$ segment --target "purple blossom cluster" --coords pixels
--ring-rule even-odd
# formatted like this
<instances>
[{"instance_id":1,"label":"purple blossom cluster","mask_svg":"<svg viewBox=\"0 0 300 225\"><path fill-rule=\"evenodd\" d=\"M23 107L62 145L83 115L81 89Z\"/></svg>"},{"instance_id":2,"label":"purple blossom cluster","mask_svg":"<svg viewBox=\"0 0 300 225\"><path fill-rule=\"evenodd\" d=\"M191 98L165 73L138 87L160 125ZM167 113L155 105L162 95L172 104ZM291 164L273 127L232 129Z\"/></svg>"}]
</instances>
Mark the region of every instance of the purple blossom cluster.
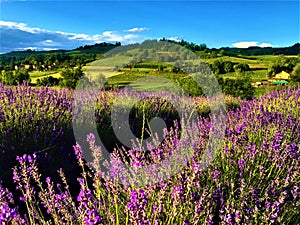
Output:
<instances>
[{"instance_id":1,"label":"purple blossom cluster","mask_svg":"<svg viewBox=\"0 0 300 225\"><path fill-rule=\"evenodd\" d=\"M59 91L43 87L37 88L31 87L26 84L11 87L0 84L0 147L1 151L0 164L0 179L6 181L11 169L15 164L15 157L21 155L34 153L40 157L44 164L51 161L54 157L53 153L59 151L63 152L67 154L67 149L65 140L67 136L71 140L70 136L71 132L71 119L72 97L70 91L66 90ZM68 154L72 153L72 143L70 146ZM53 163L48 163L48 169L55 164ZM63 158L65 156L61 154Z\"/></svg>"},{"instance_id":2,"label":"purple blossom cluster","mask_svg":"<svg viewBox=\"0 0 300 225\"><path fill-rule=\"evenodd\" d=\"M0 222L6 224L198 224L300 224L300 144L300 89L286 88L249 101L236 100L239 106L229 111L226 118L227 124L221 151L215 153L212 163L204 167L203 156L209 139L212 123L210 119L199 117L194 124L199 131L197 139L192 143L183 143L192 150L192 156L179 171L172 176L158 182L137 188L127 175L127 184L118 183L116 177L124 171L120 163L129 159L132 170L138 170L145 165L162 162L174 153L181 142L177 127L169 129L166 133L164 141L158 146L150 142L142 150L136 142L136 146L128 151L124 148L116 149L112 154L112 161L104 163L105 170L100 166L93 170L87 170L81 146L74 144L73 150L82 172L78 180L79 190L75 197L71 194L68 180L62 170L57 171L61 181L53 181L51 177L44 178L40 172L37 154L24 154L15 155L17 165L13 170L13 178L17 189L11 192L0 185ZM101 148L96 145L94 134L88 134L86 141L97 164L102 160ZM108 111L117 93L107 92L98 97L102 103L100 112ZM6 95L15 96L5 87L1 85L0 98L5 103L13 104L14 97L7 98ZM34 98L25 91L36 93L28 87L20 86L14 92L20 92L29 99ZM23 213L12 197L19 193L22 205L27 208ZM0 118L7 117L7 107L0 106ZM41 98L47 98L49 92L60 96L60 92L49 90ZM155 179L156 175L154 170L145 179ZM205 106L198 97L194 102ZM55 114L55 110L50 107L46 111ZM69 104L63 106L70 111ZM27 113L24 118L33 116ZM193 134L194 128L187 132ZM122 159L126 152L127 159ZM36 90L39 94L42 90Z\"/></svg>"}]
</instances>

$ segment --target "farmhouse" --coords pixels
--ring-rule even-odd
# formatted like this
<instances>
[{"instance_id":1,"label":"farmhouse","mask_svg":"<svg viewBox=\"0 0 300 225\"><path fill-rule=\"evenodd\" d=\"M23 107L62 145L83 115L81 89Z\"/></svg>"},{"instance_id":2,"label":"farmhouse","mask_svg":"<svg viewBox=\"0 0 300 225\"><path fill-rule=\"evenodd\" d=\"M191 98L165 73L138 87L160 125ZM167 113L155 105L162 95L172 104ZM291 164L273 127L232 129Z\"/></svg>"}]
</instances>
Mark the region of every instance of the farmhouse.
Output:
<instances>
[{"instance_id":1,"label":"farmhouse","mask_svg":"<svg viewBox=\"0 0 300 225\"><path fill-rule=\"evenodd\" d=\"M18 65L15 65L15 70L17 70L21 68L29 69L31 65L29 64L22 64Z\"/></svg>"},{"instance_id":2,"label":"farmhouse","mask_svg":"<svg viewBox=\"0 0 300 225\"><path fill-rule=\"evenodd\" d=\"M290 78L290 74L284 71L281 72L275 75L274 79L279 80L289 80Z\"/></svg>"}]
</instances>

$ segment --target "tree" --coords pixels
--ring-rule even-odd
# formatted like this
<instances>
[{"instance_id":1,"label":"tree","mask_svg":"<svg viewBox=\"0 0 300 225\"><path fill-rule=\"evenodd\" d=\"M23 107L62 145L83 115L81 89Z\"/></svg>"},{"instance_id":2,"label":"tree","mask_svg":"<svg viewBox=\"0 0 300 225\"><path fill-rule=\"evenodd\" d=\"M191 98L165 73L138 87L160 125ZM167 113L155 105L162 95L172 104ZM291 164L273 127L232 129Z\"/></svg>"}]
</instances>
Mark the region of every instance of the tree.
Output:
<instances>
[{"instance_id":1,"label":"tree","mask_svg":"<svg viewBox=\"0 0 300 225\"><path fill-rule=\"evenodd\" d=\"M82 67L77 67L79 68L71 69L67 68L62 70L61 75L63 77L62 86L66 87L70 89L75 89L79 81L82 77L84 74L81 68Z\"/></svg>"},{"instance_id":2,"label":"tree","mask_svg":"<svg viewBox=\"0 0 300 225\"><path fill-rule=\"evenodd\" d=\"M252 99L254 95L255 89L251 84L251 79L250 79L247 77L241 77L243 78L233 79L225 79L222 85L221 84L222 88L224 94L228 94L236 97L240 97L247 100Z\"/></svg>"},{"instance_id":3,"label":"tree","mask_svg":"<svg viewBox=\"0 0 300 225\"><path fill-rule=\"evenodd\" d=\"M59 85L59 83L61 79L62 78L55 78L52 76L48 76L50 77L46 77L41 79L37 79L37 85L40 86L55 86Z\"/></svg>"},{"instance_id":4,"label":"tree","mask_svg":"<svg viewBox=\"0 0 300 225\"><path fill-rule=\"evenodd\" d=\"M248 64L244 63L239 63L235 65L234 66L234 70L237 72L244 72L250 70L250 68Z\"/></svg>"},{"instance_id":5,"label":"tree","mask_svg":"<svg viewBox=\"0 0 300 225\"><path fill-rule=\"evenodd\" d=\"M291 80L295 82L300 82L300 63L298 63L294 68L291 74Z\"/></svg>"},{"instance_id":6,"label":"tree","mask_svg":"<svg viewBox=\"0 0 300 225\"><path fill-rule=\"evenodd\" d=\"M15 81L18 83L23 83L23 81L28 81L26 82L30 81L30 76L28 72L29 71L23 68L18 70L17 69L15 76Z\"/></svg>"},{"instance_id":7,"label":"tree","mask_svg":"<svg viewBox=\"0 0 300 225\"><path fill-rule=\"evenodd\" d=\"M200 44L199 47L199 51L203 51L203 50L207 49L207 45L205 44Z\"/></svg>"},{"instance_id":8,"label":"tree","mask_svg":"<svg viewBox=\"0 0 300 225\"><path fill-rule=\"evenodd\" d=\"M234 71L233 67L233 63L226 61L228 62L224 62L223 65L223 69L225 73L233 72Z\"/></svg>"},{"instance_id":9,"label":"tree","mask_svg":"<svg viewBox=\"0 0 300 225\"><path fill-rule=\"evenodd\" d=\"M219 74L223 73L223 69L221 61L217 60L216 61L215 60L211 66L212 69L215 74Z\"/></svg>"},{"instance_id":10,"label":"tree","mask_svg":"<svg viewBox=\"0 0 300 225\"><path fill-rule=\"evenodd\" d=\"M1 81L5 84L11 85L15 85L16 83L15 78L12 70L11 72L10 70L8 71L3 70L2 73Z\"/></svg>"},{"instance_id":11,"label":"tree","mask_svg":"<svg viewBox=\"0 0 300 225\"><path fill-rule=\"evenodd\" d=\"M211 66L212 69L215 74L222 74L231 72L235 71L233 69L233 63L229 61L215 60Z\"/></svg>"}]
</instances>

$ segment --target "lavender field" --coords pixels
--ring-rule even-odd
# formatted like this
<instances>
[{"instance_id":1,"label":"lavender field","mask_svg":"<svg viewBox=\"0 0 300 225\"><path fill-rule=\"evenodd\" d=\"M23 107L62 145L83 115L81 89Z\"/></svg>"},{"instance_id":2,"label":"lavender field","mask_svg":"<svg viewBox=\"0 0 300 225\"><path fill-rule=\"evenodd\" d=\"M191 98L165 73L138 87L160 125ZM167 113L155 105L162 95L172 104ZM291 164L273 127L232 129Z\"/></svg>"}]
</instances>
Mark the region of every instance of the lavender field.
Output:
<instances>
[{"instance_id":1,"label":"lavender field","mask_svg":"<svg viewBox=\"0 0 300 225\"><path fill-rule=\"evenodd\" d=\"M227 109L225 134L221 149L214 157L212 162L205 167L202 157L208 144L212 120L205 98L192 98L199 115L193 125L199 132L198 138L192 143L185 143L192 151L192 156L178 172L166 179L140 187L128 182L119 182L120 161L126 162L134 170L151 163L159 163L174 153L180 143L180 123L168 127L164 141L158 147L149 142L145 150L137 145L131 149L111 147L113 160L109 163L103 161L103 166L97 166L103 159L102 151L95 140L95 134L88 134L82 147L76 143L72 128L72 116L73 92L68 90L56 90L43 87L34 88L25 84L12 87L0 84L0 147L1 151L0 162L0 224L187 224L300 224L300 153L299 149L300 131L300 89L288 87L249 101L244 101L230 97L225 97ZM100 134L111 138L109 120L113 99L118 97L118 92L104 91L99 96L96 118ZM142 112L156 116L166 116L176 120L176 114L171 106L159 100L150 100L146 102L149 106ZM94 159L94 167L88 166L83 154L89 148ZM162 110L166 114L159 114L158 109ZM140 126L139 119L134 126ZM139 105L135 112L139 112Z\"/></svg>"}]
</instances>

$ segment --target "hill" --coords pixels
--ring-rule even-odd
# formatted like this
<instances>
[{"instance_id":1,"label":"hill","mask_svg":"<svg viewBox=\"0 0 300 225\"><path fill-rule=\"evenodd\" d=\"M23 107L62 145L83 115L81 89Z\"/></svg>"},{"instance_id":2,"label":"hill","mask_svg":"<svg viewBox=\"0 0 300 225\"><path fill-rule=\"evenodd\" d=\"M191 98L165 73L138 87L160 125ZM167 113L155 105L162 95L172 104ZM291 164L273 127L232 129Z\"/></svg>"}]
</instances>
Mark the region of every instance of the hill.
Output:
<instances>
[{"instance_id":1,"label":"hill","mask_svg":"<svg viewBox=\"0 0 300 225\"><path fill-rule=\"evenodd\" d=\"M102 43L98 43L93 45L89 45L81 46L75 49L71 50L62 50L40 51L29 50L21 51L15 51L3 54L0 55L0 66L6 66L12 63L16 65L18 64L29 63L25 61L27 57L33 56L33 58L38 58L42 59L47 55L57 56L58 55L63 58L69 59L74 58L80 58L87 59L87 58L91 59L91 55L95 55L94 59L97 55L98 55L102 54L116 47L122 45L118 42L114 44L104 42ZM90 61L94 61L92 60L87 60Z\"/></svg>"}]
</instances>

